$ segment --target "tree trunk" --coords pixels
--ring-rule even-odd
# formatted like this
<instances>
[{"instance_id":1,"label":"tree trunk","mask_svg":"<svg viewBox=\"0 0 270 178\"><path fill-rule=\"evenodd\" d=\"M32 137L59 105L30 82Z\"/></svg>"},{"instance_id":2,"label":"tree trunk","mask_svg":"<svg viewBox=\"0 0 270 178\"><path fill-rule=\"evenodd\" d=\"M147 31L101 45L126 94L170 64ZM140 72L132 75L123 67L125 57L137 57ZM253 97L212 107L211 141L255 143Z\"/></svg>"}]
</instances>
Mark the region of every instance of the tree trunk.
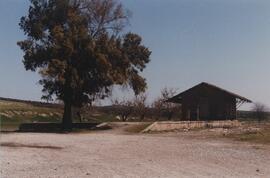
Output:
<instances>
[{"instance_id":1,"label":"tree trunk","mask_svg":"<svg viewBox=\"0 0 270 178\"><path fill-rule=\"evenodd\" d=\"M172 120L173 114L173 112L169 112L168 116L168 120Z\"/></svg>"},{"instance_id":2,"label":"tree trunk","mask_svg":"<svg viewBox=\"0 0 270 178\"><path fill-rule=\"evenodd\" d=\"M65 80L66 78L64 89L64 112L62 122L62 129L67 132L72 131L72 95L71 80L71 74L70 70L67 69L66 73L65 71Z\"/></svg>"},{"instance_id":3,"label":"tree trunk","mask_svg":"<svg viewBox=\"0 0 270 178\"><path fill-rule=\"evenodd\" d=\"M141 114L140 119L140 121L143 121L145 116L145 114Z\"/></svg>"},{"instance_id":4,"label":"tree trunk","mask_svg":"<svg viewBox=\"0 0 270 178\"><path fill-rule=\"evenodd\" d=\"M72 131L72 107L71 102L67 101L69 102L66 101L64 104L64 112L62 122L62 129L65 131Z\"/></svg>"}]
</instances>

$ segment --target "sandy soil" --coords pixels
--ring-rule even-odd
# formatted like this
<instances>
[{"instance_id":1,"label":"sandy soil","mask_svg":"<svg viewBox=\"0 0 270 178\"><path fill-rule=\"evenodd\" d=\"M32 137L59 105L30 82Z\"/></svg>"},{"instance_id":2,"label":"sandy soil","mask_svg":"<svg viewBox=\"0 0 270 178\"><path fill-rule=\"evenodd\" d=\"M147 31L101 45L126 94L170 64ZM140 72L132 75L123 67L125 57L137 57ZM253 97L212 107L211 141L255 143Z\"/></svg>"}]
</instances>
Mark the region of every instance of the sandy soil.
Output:
<instances>
[{"instance_id":1,"label":"sandy soil","mask_svg":"<svg viewBox=\"0 0 270 178\"><path fill-rule=\"evenodd\" d=\"M64 178L97 177L130 178L149 177L153 178L158 177L164 178L183 177L270 177L270 146L256 145L231 141L223 139L206 138L194 136L190 136L186 133L146 134L125 134L117 130L116 132L110 131L103 131L87 133L65 134L25 133L19 133L1 134L1 146L0 150L1 168L1 178L32 178L39 177Z\"/></svg>"}]
</instances>

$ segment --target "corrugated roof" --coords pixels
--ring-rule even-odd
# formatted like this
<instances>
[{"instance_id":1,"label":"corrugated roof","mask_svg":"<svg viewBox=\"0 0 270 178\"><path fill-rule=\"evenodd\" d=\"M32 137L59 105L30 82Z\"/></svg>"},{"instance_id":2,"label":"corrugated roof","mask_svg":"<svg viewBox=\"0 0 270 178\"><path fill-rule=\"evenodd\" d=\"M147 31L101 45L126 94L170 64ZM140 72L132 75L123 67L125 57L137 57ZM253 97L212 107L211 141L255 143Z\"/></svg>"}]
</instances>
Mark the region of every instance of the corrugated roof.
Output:
<instances>
[{"instance_id":1,"label":"corrugated roof","mask_svg":"<svg viewBox=\"0 0 270 178\"><path fill-rule=\"evenodd\" d=\"M206 82L203 82L193 87L178 94L167 100L167 102L181 102L181 96L186 93L194 89L195 88L203 86L205 86L213 88L219 90L228 94L235 97L236 98L248 103L252 102L252 101L244 97L234 93L226 90L217 86L214 85Z\"/></svg>"}]
</instances>

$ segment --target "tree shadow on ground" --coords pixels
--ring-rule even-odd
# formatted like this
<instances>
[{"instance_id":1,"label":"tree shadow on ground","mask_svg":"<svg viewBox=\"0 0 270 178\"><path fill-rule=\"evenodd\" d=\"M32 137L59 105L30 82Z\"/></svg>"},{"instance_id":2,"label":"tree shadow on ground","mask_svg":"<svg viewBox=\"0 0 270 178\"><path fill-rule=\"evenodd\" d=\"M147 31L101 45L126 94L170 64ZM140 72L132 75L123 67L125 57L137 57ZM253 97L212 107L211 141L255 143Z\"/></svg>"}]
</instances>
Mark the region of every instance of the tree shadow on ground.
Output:
<instances>
[{"instance_id":1,"label":"tree shadow on ground","mask_svg":"<svg viewBox=\"0 0 270 178\"><path fill-rule=\"evenodd\" d=\"M22 123L24 124L20 124L19 129L18 128L17 132L31 132L48 133L65 133L62 128L62 124L60 123ZM90 130L88 131L97 130L104 130L111 129L111 127L105 124L95 123L72 123L73 131L77 132L81 130Z\"/></svg>"},{"instance_id":2,"label":"tree shadow on ground","mask_svg":"<svg viewBox=\"0 0 270 178\"><path fill-rule=\"evenodd\" d=\"M54 146L46 145L29 144L24 144L11 142L4 142L0 144L0 146L5 147L20 148L22 147L27 148L35 148L50 149L63 149L63 147Z\"/></svg>"}]
</instances>

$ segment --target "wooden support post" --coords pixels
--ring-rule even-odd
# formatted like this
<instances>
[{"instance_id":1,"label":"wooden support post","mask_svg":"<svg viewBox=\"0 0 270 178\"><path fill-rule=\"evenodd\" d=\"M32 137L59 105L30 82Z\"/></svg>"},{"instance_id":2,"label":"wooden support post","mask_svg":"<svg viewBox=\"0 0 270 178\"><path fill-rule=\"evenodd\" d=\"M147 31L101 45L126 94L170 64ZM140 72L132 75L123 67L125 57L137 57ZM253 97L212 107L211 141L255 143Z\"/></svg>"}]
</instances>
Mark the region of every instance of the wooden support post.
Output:
<instances>
[{"instance_id":1,"label":"wooden support post","mask_svg":"<svg viewBox=\"0 0 270 178\"><path fill-rule=\"evenodd\" d=\"M190 120L190 110L188 108L187 119Z\"/></svg>"},{"instance_id":2,"label":"wooden support post","mask_svg":"<svg viewBox=\"0 0 270 178\"><path fill-rule=\"evenodd\" d=\"M197 106L197 112L196 110L197 114L197 119L199 122L200 118L200 111L199 113L200 109L199 111L199 106Z\"/></svg>"}]
</instances>

